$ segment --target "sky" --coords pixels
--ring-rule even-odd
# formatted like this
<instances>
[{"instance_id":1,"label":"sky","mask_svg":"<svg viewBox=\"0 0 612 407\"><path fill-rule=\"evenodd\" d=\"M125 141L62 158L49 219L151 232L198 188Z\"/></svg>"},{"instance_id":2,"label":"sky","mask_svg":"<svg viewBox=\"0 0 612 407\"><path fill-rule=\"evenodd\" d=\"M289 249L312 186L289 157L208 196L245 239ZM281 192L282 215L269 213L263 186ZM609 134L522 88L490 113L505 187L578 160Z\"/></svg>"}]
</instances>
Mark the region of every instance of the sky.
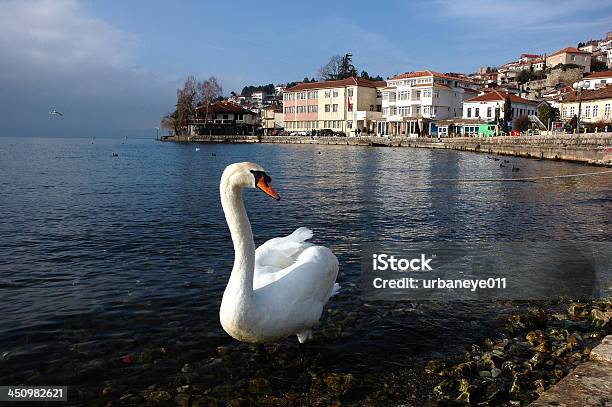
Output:
<instances>
[{"instance_id":1,"label":"sky","mask_svg":"<svg viewBox=\"0 0 612 407\"><path fill-rule=\"evenodd\" d=\"M200 79L216 76L226 95L247 85L289 82L317 76L317 71L332 55L351 53L357 69L385 77L413 70L428 69L443 72L473 72L482 66L496 66L515 59L522 53L547 53L591 39L603 38L612 28L612 2L601 0L585 2L561 0L451 0L363 2L337 2L312 0L308 2L275 1L137 0L0 0L0 136L133 137L154 137L160 117L174 109L176 90L190 73ZM48 112L54 109L61 111L65 117L48 116Z\"/></svg>"}]
</instances>

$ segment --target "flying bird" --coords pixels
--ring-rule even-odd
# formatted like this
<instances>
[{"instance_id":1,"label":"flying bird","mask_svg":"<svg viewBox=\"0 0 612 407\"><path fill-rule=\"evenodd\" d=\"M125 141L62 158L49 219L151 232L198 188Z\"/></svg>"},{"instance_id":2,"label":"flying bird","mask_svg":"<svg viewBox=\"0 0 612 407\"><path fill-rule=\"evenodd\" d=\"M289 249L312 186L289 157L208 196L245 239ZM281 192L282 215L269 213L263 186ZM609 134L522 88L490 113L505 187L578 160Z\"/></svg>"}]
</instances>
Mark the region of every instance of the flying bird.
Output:
<instances>
[{"instance_id":1,"label":"flying bird","mask_svg":"<svg viewBox=\"0 0 612 407\"><path fill-rule=\"evenodd\" d=\"M54 115L61 116L63 117L64 115L60 112L56 110L53 110L49 112L49 115Z\"/></svg>"}]
</instances>

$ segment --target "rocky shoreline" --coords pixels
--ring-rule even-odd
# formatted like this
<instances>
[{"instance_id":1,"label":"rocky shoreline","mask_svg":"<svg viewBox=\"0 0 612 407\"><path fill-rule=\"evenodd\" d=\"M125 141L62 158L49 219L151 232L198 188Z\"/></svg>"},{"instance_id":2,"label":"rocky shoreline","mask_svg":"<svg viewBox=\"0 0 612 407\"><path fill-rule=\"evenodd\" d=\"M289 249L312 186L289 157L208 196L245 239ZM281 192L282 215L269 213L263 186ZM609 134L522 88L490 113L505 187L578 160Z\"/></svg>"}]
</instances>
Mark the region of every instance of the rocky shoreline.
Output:
<instances>
[{"instance_id":1,"label":"rocky shoreline","mask_svg":"<svg viewBox=\"0 0 612 407\"><path fill-rule=\"evenodd\" d=\"M123 355L110 363L129 378L148 370L153 374L161 368L171 377L171 381L138 386L138 380L112 379L100 384L95 392L84 390L70 396L72 405L87 403L106 406L135 405L222 406L406 406L521 406L528 405L577 366L588 360L591 349L612 331L612 300L542 304L512 303L503 304L517 311L503 316L505 328L492 336L465 349L464 353L448 357L436 358L408 367L398 360L398 368L386 373L372 373L325 367L326 341L350 337L350 325L359 321L363 313L373 312L377 305L364 304L361 311L345 313L330 309L317 333L318 339L306 351L303 366L300 351L293 340L267 345L263 354L257 352L255 347L238 343L217 347L215 355L198 355L195 344L176 344L172 349L161 347L146 352ZM410 312L410 307L390 312ZM163 365L169 359L173 360L173 365Z\"/></svg>"}]
</instances>

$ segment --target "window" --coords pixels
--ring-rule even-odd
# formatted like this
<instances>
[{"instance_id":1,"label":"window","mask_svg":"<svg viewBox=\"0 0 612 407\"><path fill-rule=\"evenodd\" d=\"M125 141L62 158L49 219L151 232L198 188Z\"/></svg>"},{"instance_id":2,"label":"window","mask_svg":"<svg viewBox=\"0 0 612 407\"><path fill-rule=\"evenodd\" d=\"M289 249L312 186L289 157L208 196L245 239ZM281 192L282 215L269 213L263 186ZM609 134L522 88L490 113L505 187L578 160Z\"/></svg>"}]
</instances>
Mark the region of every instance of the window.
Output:
<instances>
[{"instance_id":1,"label":"window","mask_svg":"<svg viewBox=\"0 0 612 407\"><path fill-rule=\"evenodd\" d=\"M573 117L575 113L575 106L571 106L570 109L570 116Z\"/></svg>"},{"instance_id":2,"label":"window","mask_svg":"<svg viewBox=\"0 0 612 407\"><path fill-rule=\"evenodd\" d=\"M467 111L467 117L470 118L471 116L471 108L468 108Z\"/></svg>"},{"instance_id":3,"label":"window","mask_svg":"<svg viewBox=\"0 0 612 407\"><path fill-rule=\"evenodd\" d=\"M402 92L398 92L397 96L397 100L408 100L408 92L406 91L400 91Z\"/></svg>"},{"instance_id":4,"label":"window","mask_svg":"<svg viewBox=\"0 0 612 407\"><path fill-rule=\"evenodd\" d=\"M437 90L436 89L433 93L434 98L438 98L439 96L439 91Z\"/></svg>"},{"instance_id":5,"label":"window","mask_svg":"<svg viewBox=\"0 0 612 407\"><path fill-rule=\"evenodd\" d=\"M374 105L370 105L369 110L370 111L374 111Z\"/></svg>"},{"instance_id":6,"label":"window","mask_svg":"<svg viewBox=\"0 0 612 407\"><path fill-rule=\"evenodd\" d=\"M348 91L348 96L353 96L353 88L349 88Z\"/></svg>"},{"instance_id":7,"label":"window","mask_svg":"<svg viewBox=\"0 0 612 407\"><path fill-rule=\"evenodd\" d=\"M576 59L575 55L571 55L570 59L571 61L575 61Z\"/></svg>"},{"instance_id":8,"label":"window","mask_svg":"<svg viewBox=\"0 0 612 407\"><path fill-rule=\"evenodd\" d=\"M352 129L352 124L354 123L350 120L348 121L347 122L347 127L348 129Z\"/></svg>"},{"instance_id":9,"label":"window","mask_svg":"<svg viewBox=\"0 0 612 407\"><path fill-rule=\"evenodd\" d=\"M599 106L598 105L594 105L596 106L593 106L593 118L594 118L598 117L599 113L598 110Z\"/></svg>"},{"instance_id":10,"label":"window","mask_svg":"<svg viewBox=\"0 0 612 407\"><path fill-rule=\"evenodd\" d=\"M563 116L561 117L567 118L568 116L568 110L569 109L565 108L563 110Z\"/></svg>"},{"instance_id":11,"label":"window","mask_svg":"<svg viewBox=\"0 0 612 407\"><path fill-rule=\"evenodd\" d=\"M604 114L605 116L609 116L610 114L610 109L611 105L610 104L606 104L604 110Z\"/></svg>"},{"instance_id":12,"label":"window","mask_svg":"<svg viewBox=\"0 0 612 407\"><path fill-rule=\"evenodd\" d=\"M331 96L331 92L330 90L326 90L325 93L325 97L328 98Z\"/></svg>"},{"instance_id":13,"label":"window","mask_svg":"<svg viewBox=\"0 0 612 407\"><path fill-rule=\"evenodd\" d=\"M424 90L423 93L423 97L431 97L432 93L431 90Z\"/></svg>"},{"instance_id":14,"label":"window","mask_svg":"<svg viewBox=\"0 0 612 407\"><path fill-rule=\"evenodd\" d=\"M487 110L487 116L488 118L492 117L492 107L488 107Z\"/></svg>"},{"instance_id":15,"label":"window","mask_svg":"<svg viewBox=\"0 0 612 407\"><path fill-rule=\"evenodd\" d=\"M348 105L348 109L346 109L350 112L354 111L354 103L349 103Z\"/></svg>"},{"instance_id":16,"label":"window","mask_svg":"<svg viewBox=\"0 0 612 407\"><path fill-rule=\"evenodd\" d=\"M376 98L381 98L382 96L382 95L381 91L378 91L377 89L376 94Z\"/></svg>"},{"instance_id":17,"label":"window","mask_svg":"<svg viewBox=\"0 0 612 407\"><path fill-rule=\"evenodd\" d=\"M333 104L332 107L332 111L334 112L338 112L338 104Z\"/></svg>"},{"instance_id":18,"label":"window","mask_svg":"<svg viewBox=\"0 0 612 407\"><path fill-rule=\"evenodd\" d=\"M474 118L475 117L480 117L479 110L479 108L475 108Z\"/></svg>"},{"instance_id":19,"label":"window","mask_svg":"<svg viewBox=\"0 0 612 407\"><path fill-rule=\"evenodd\" d=\"M316 113L318 110L318 106L316 105L309 105L307 110L308 110L309 113Z\"/></svg>"},{"instance_id":20,"label":"window","mask_svg":"<svg viewBox=\"0 0 612 407\"><path fill-rule=\"evenodd\" d=\"M243 114L238 114L238 120L243 120Z\"/></svg>"},{"instance_id":21,"label":"window","mask_svg":"<svg viewBox=\"0 0 612 407\"><path fill-rule=\"evenodd\" d=\"M325 107L325 112L330 112L330 104L326 104Z\"/></svg>"},{"instance_id":22,"label":"window","mask_svg":"<svg viewBox=\"0 0 612 407\"><path fill-rule=\"evenodd\" d=\"M333 97L338 97L338 90L333 90Z\"/></svg>"}]
</instances>

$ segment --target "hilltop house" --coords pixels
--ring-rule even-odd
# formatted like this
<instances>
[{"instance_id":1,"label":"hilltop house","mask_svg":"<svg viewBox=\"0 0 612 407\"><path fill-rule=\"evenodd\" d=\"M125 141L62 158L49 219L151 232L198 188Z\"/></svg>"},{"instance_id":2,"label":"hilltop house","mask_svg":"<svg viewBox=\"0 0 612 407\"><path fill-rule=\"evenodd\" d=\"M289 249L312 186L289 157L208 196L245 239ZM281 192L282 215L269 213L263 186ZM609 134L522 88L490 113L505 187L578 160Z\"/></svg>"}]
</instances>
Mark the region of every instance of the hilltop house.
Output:
<instances>
[{"instance_id":1,"label":"hilltop house","mask_svg":"<svg viewBox=\"0 0 612 407\"><path fill-rule=\"evenodd\" d=\"M567 47L545 57L546 59L546 66L550 67L554 67L560 64L572 64L581 66L583 68L583 72L587 73L590 72L591 62L591 53L587 51L583 51L573 47Z\"/></svg>"},{"instance_id":2,"label":"hilltop house","mask_svg":"<svg viewBox=\"0 0 612 407\"><path fill-rule=\"evenodd\" d=\"M603 71L601 72L594 72L586 76L583 80L588 89L592 90L598 88L612 84L612 71Z\"/></svg>"}]
</instances>

